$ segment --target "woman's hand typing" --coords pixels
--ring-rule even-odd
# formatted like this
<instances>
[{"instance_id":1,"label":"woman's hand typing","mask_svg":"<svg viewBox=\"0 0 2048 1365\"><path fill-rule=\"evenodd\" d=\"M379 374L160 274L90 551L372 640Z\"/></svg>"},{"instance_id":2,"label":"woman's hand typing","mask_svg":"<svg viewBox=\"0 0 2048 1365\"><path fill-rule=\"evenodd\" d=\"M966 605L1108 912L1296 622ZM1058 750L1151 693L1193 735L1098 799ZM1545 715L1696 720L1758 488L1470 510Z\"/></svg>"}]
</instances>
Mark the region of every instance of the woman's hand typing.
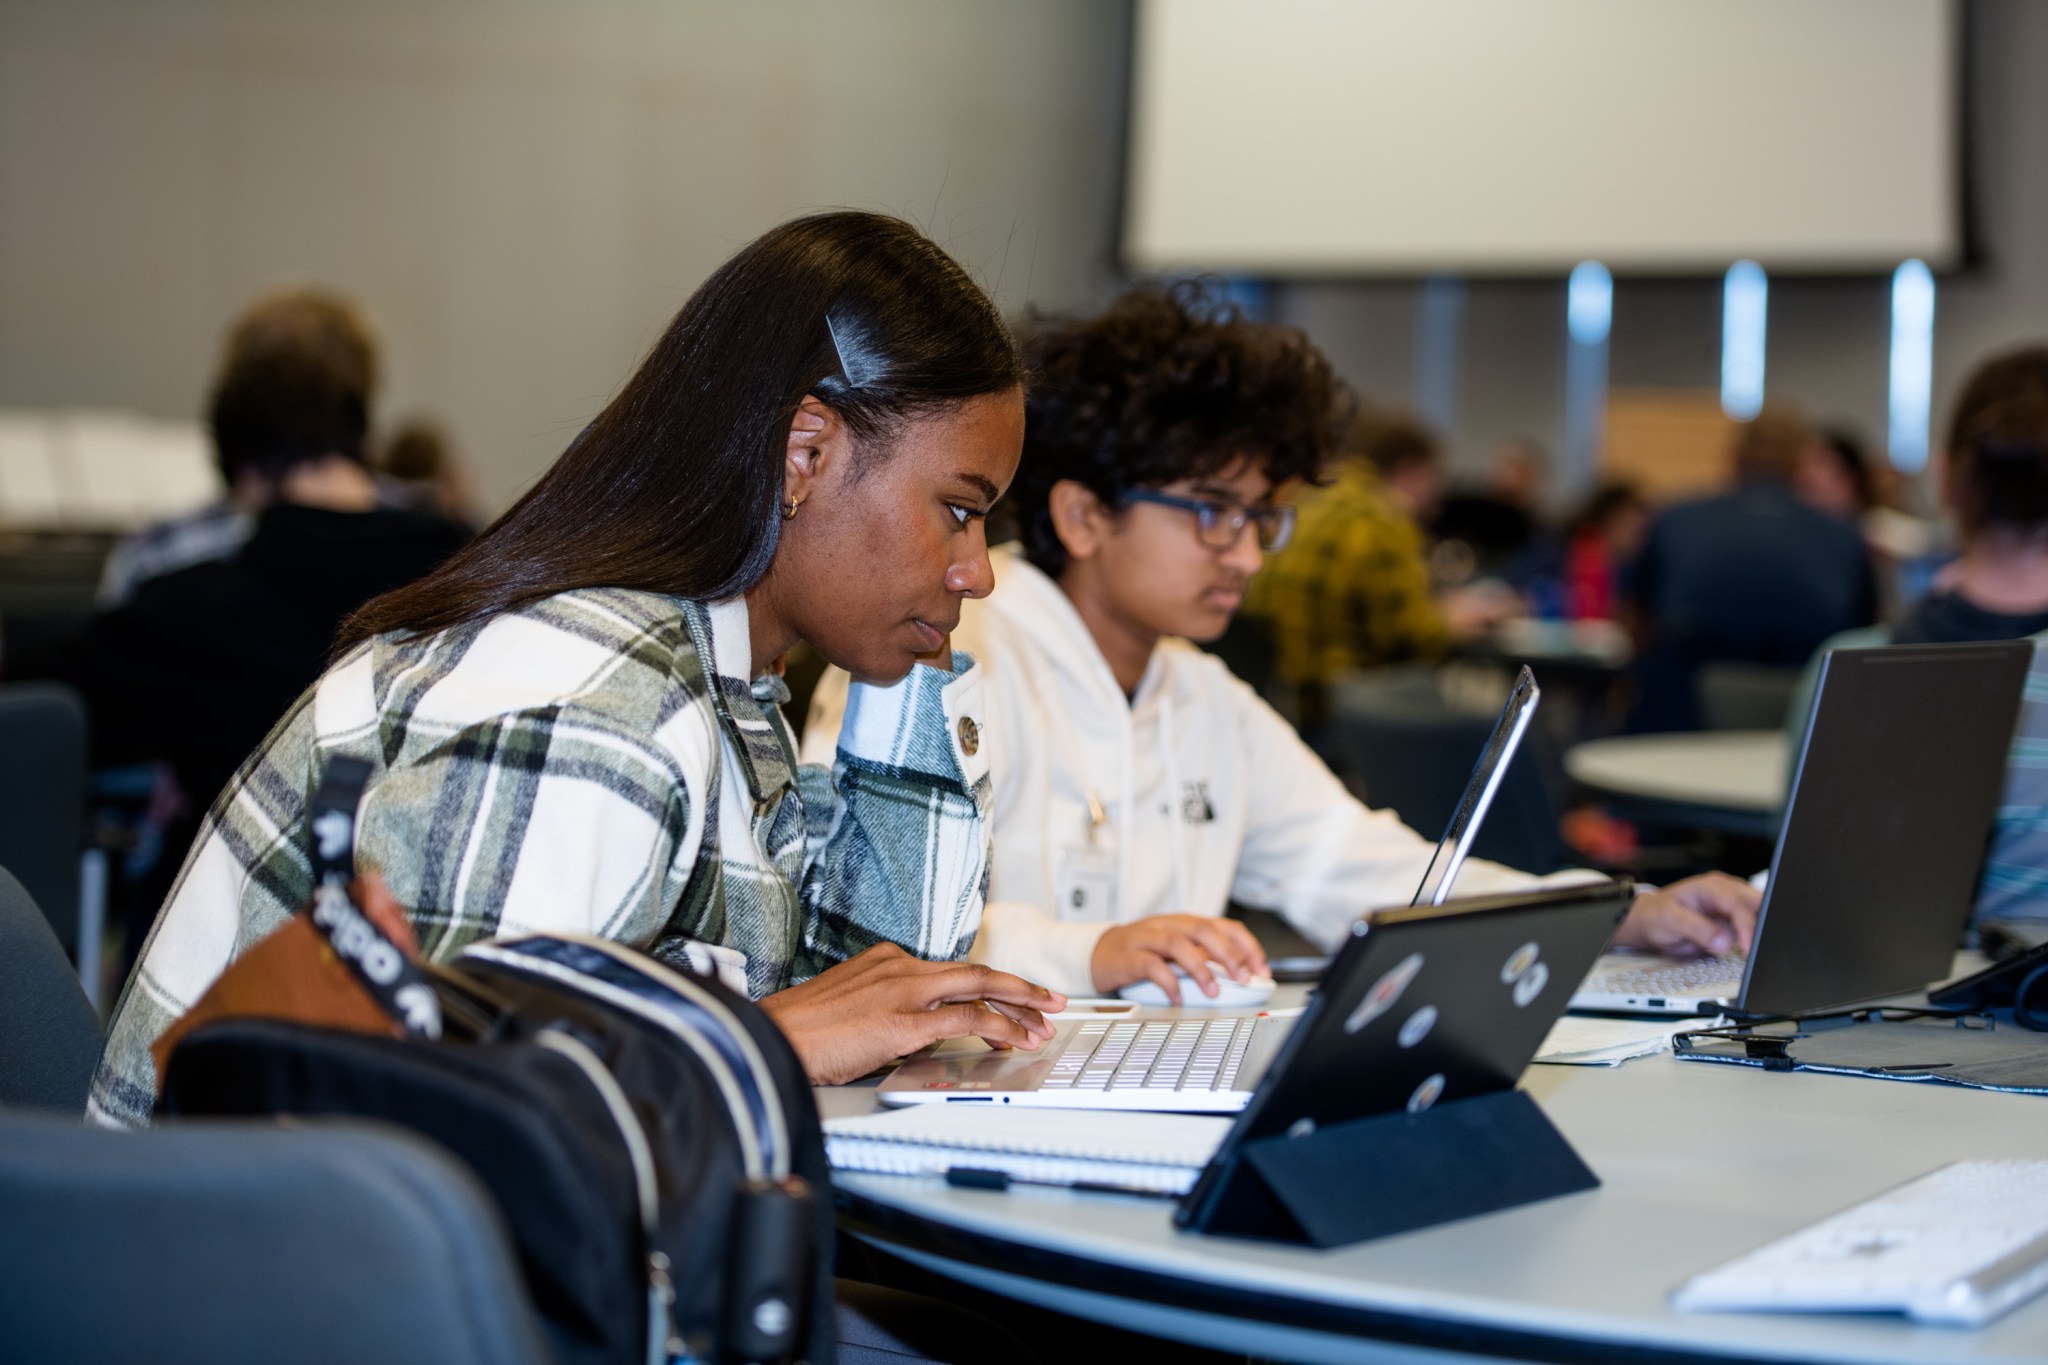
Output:
<instances>
[{"instance_id":1,"label":"woman's hand typing","mask_svg":"<svg viewBox=\"0 0 2048 1365\"><path fill-rule=\"evenodd\" d=\"M1035 1050L1054 1034L1044 1015L1064 1009L1066 997L1016 976L971 962L924 962L893 944L881 943L803 983L765 997L760 1003L789 1039L813 1084L843 1084L934 1042L960 1037L980 1037L992 1047Z\"/></svg>"}]
</instances>

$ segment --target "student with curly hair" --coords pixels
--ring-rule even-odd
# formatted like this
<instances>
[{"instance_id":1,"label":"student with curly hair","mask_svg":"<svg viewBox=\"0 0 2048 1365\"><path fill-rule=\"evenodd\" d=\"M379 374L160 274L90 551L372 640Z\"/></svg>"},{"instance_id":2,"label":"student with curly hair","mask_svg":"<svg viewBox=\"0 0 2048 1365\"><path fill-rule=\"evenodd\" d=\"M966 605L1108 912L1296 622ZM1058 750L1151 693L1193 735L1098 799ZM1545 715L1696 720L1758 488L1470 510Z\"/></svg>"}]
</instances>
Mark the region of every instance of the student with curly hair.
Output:
<instances>
[{"instance_id":1,"label":"student with curly hair","mask_svg":"<svg viewBox=\"0 0 2048 1365\"><path fill-rule=\"evenodd\" d=\"M1298 330L1254 324L1186 287L1135 289L1096 318L1052 320L1026 339L1031 370L1024 452L1010 495L1023 540L995 551L996 592L964 609L957 639L983 663L988 681L982 746L989 755L995 817L992 883L973 958L1068 991L1110 991L1149 978L1177 1002L1176 965L1208 996L1217 994L1213 962L1241 981L1267 965L1249 930L1221 915L1229 901L1278 912L1315 942L1334 945L1362 909L1407 899L1423 873L1433 846L1390 813L1371 811L1351 797L1280 716L1214 657L1190 645L1222 635L1265 555L1287 542L1293 517L1279 490L1317 475L1348 420L1351 403L1323 357ZM1716 877L1641 900L1623 936L1633 943L1723 950L1749 936L1756 895L1731 879ZM837 693L829 677L815 699L805 750L830 753ZM1496 866L1468 862L1461 888L1525 887L1538 879Z\"/></svg>"}]
</instances>

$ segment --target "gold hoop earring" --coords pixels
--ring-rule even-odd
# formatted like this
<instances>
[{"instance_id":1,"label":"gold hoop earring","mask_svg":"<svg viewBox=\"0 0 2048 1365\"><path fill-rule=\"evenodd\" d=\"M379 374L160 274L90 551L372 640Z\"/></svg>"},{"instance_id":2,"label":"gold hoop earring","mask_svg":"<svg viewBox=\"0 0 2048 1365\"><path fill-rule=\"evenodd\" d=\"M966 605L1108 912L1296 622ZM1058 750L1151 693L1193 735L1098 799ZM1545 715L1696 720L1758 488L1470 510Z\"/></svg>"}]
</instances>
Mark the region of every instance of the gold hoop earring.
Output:
<instances>
[{"instance_id":1,"label":"gold hoop earring","mask_svg":"<svg viewBox=\"0 0 2048 1365\"><path fill-rule=\"evenodd\" d=\"M792 496L783 512L783 520L793 519L800 504L801 499L796 496Z\"/></svg>"}]
</instances>

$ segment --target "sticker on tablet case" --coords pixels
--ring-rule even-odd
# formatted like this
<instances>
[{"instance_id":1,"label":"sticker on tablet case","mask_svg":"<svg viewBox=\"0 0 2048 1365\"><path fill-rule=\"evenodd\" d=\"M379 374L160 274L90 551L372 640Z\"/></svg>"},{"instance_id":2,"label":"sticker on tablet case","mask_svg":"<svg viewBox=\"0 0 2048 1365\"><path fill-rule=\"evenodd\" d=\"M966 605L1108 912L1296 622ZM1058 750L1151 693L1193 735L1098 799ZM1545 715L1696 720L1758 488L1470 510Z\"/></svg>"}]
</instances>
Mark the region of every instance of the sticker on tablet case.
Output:
<instances>
[{"instance_id":1,"label":"sticker on tablet case","mask_svg":"<svg viewBox=\"0 0 2048 1365\"><path fill-rule=\"evenodd\" d=\"M1516 950L1506 961L1501 969L1500 978L1503 984L1510 984L1519 980L1537 962L1540 950L1536 942L1527 942Z\"/></svg>"},{"instance_id":2,"label":"sticker on tablet case","mask_svg":"<svg viewBox=\"0 0 2048 1365\"><path fill-rule=\"evenodd\" d=\"M1398 1035L1399 1045L1404 1048L1412 1048L1428 1035L1438 1018L1438 1011L1436 1006L1425 1004L1412 1013L1403 1023Z\"/></svg>"},{"instance_id":3,"label":"sticker on tablet case","mask_svg":"<svg viewBox=\"0 0 2048 1365\"><path fill-rule=\"evenodd\" d=\"M1446 1081L1443 1073L1435 1073L1424 1079L1417 1087L1407 1102L1407 1111L1411 1114L1420 1114L1430 1108L1441 1096L1445 1088Z\"/></svg>"},{"instance_id":4,"label":"sticker on tablet case","mask_svg":"<svg viewBox=\"0 0 2048 1365\"><path fill-rule=\"evenodd\" d=\"M1347 1033L1356 1033L1389 1011L1422 968L1424 957L1418 952L1411 954L1383 975L1367 993L1345 1022Z\"/></svg>"},{"instance_id":5,"label":"sticker on tablet case","mask_svg":"<svg viewBox=\"0 0 2048 1365\"><path fill-rule=\"evenodd\" d=\"M1542 992L1549 975L1547 965L1539 961L1531 966L1527 972L1516 981L1513 987L1513 1000L1518 1007L1526 1007Z\"/></svg>"}]
</instances>

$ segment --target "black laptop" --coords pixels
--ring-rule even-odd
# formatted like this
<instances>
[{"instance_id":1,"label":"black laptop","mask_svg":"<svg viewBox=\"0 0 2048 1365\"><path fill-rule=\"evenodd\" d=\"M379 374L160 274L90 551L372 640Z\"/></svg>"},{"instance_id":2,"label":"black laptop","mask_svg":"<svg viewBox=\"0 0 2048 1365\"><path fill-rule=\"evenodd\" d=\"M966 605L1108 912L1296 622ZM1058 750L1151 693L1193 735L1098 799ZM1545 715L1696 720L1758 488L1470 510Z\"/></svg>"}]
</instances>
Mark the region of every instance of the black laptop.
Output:
<instances>
[{"instance_id":1,"label":"black laptop","mask_svg":"<svg viewBox=\"0 0 2048 1365\"><path fill-rule=\"evenodd\" d=\"M1823 659L1813 711L1802 741L1752 950L1747 956L1689 960L1618 954L1605 959L1573 998L1573 1008L1661 1014L1777 1016L1849 1004L1915 991L1946 976L1974 904L1976 886L2000 797L2033 641L1830 650Z\"/></svg>"}]
</instances>

